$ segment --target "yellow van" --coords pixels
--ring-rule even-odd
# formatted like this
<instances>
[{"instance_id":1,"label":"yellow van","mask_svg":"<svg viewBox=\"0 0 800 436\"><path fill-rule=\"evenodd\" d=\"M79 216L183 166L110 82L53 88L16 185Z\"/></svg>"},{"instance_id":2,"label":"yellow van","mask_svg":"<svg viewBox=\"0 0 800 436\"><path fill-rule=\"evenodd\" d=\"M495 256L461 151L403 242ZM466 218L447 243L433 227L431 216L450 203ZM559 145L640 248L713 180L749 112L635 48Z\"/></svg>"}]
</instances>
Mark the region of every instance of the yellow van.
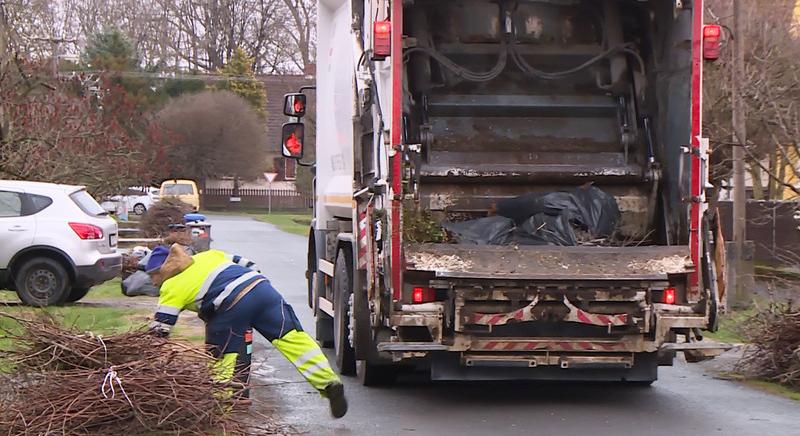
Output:
<instances>
[{"instance_id":1,"label":"yellow van","mask_svg":"<svg viewBox=\"0 0 800 436\"><path fill-rule=\"evenodd\" d=\"M175 179L165 181L161 184L160 191L160 198L163 199L168 197L177 199L191 206L196 212L200 207L200 198L199 191L195 182L191 180Z\"/></svg>"}]
</instances>

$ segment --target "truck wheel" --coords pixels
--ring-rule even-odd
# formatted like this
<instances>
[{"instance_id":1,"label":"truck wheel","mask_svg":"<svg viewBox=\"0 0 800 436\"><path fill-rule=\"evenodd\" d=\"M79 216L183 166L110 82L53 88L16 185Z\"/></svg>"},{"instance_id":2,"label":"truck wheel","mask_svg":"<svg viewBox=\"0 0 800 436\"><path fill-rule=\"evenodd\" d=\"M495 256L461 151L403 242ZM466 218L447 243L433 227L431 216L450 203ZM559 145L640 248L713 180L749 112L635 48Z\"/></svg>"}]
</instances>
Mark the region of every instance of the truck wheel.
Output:
<instances>
[{"instance_id":1,"label":"truck wheel","mask_svg":"<svg viewBox=\"0 0 800 436\"><path fill-rule=\"evenodd\" d=\"M133 213L140 216L144 214L146 212L146 208L143 204L139 203L137 203L133 208Z\"/></svg>"},{"instance_id":2,"label":"truck wheel","mask_svg":"<svg viewBox=\"0 0 800 436\"><path fill-rule=\"evenodd\" d=\"M73 287L70 291L67 297L66 302L72 303L80 300L86 296L91 288L90 287L76 288Z\"/></svg>"},{"instance_id":3,"label":"truck wheel","mask_svg":"<svg viewBox=\"0 0 800 436\"><path fill-rule=\"evenodd\" d=\"M334 291L334 345L337 365L342 375L355 375L355 353L350 341L351 332L350 327L350 311L352 307L352 287L351 268L352 262L351 255L345 250L340 250L337 254L333 283Z\"/></svg>"},{"instance_id":4,"label":"truck wheel","mask_svg":"<svg viewBox=\"0 0 800 436\"><path fill-rule=\"evenodd\" d=\"M381 386L390 385L396 382L397 376L396 368L392 365L378 365L370 363L366 360L358 360L356 368L356 372L360 382L364 386Z\"/></svg>"},{"instance_id":5,"label":"truck wheel","mask_svg":"<svg viewBox=\"0 0 800 436\"><path fill-rule=\"evenodd\" d=\"M20 268L15 276L15 283L18 296L25 304L40 307L63 304L68 296L69 278L67 271L60 263L52 259L44 257L38 257L26 261Z\"/></svg>"}]
</instances>

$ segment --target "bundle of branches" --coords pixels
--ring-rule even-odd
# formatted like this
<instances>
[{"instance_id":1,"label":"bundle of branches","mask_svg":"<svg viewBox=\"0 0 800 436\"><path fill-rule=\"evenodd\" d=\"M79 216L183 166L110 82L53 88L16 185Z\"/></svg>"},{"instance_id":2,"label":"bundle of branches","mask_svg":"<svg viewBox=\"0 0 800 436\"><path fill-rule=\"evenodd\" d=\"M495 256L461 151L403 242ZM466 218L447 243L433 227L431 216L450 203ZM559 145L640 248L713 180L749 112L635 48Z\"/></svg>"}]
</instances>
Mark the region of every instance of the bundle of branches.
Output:
<instances>
[{"instance_id":1,"label":"bundle of branches","mask_svg":"<svg viewBox=\"0 0 800 436\"><path fill-rule=\"evenodd\" d=\"M146 238L153 238L164 237L168 235L170 231L170 225L183 223L183 216L191 211L190 206L176 199L170 198L164 198L147 210L141 219L139 227Z\"/></svg>"},{"instance_id":2,"label":"bundle of branches","mask_svg":"<svg viewBox=\"0 0 800 436\"><path fill-rule=\"evenodd\" d=\"M123 280L138 270L138 264L140 259L128 254L123 253L122 258L122 270L121 274Z\"/></svg>"},{"instance_id":3,"label":"bundle of branches","mask_svg":"<svg viewBox=\"0 0 800 436\"><path fill-rule=\"evenodd\" d=\"M247 429L230 414L229 386L213 382L211 358L202 350L156 337L145 331L134 331L114 336L102 337L61 328L52 319L26 320L0 313L0 318L10 318L17 327L2 332L16 348L0 350L0 356L8 359L15 368L14 383L6 383L4 388L12 391L0 396L0 434L137 434L146 432L200 434L215 432L242 434Z\"/></svg>"},{"instance_id":4,"label":"bundle of branches","mask_svg":"<svg viewBox=\"0 0 800 436\"><path fill-rule=\"evenodd\" d=\"M800 310L790 303L772 303L768 308L758 312L746 322L747 329L745 333L752 345L747 348L743 357L736 368L747 375L772 380L782 384L796 388L800 388Z\"/></svg>"}]
</instances>

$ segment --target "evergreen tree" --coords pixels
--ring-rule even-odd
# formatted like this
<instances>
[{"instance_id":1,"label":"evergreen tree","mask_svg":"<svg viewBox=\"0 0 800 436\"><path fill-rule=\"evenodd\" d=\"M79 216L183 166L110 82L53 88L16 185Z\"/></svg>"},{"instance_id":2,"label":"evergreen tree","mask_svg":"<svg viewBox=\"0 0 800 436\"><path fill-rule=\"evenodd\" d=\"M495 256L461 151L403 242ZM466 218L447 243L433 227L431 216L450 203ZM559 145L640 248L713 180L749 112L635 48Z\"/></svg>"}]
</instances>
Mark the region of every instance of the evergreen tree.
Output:
<instances>
[{"instance_id":1,"label":"evergreen tree","mask_svg":"<svg viewBox=\"0 0 800 436\"><path fill-rule=\"evenodd\" d=\"M221 90L228 90L238 95L246 100L255 110L259 115L264 116L264 108L266 101L266 94L263 83L255 78L253 71L253 59L241 48L237 47L230 60L220 71L221 74L229 79L219 82L217 88Z\"/></svg>"},{"instance_id":2,"label":"evergreen tree","mask_svg":"<svg viewBox=\"0 0 800 436\"><path fill-rule=\"evenodd\" d=\"M91 36L81 56L82 63L88 68L95 70L122 71L131 71L139 69L140 59L133 46L127 38L117 29L109 29Z\"/></svg>"}]
</instances>

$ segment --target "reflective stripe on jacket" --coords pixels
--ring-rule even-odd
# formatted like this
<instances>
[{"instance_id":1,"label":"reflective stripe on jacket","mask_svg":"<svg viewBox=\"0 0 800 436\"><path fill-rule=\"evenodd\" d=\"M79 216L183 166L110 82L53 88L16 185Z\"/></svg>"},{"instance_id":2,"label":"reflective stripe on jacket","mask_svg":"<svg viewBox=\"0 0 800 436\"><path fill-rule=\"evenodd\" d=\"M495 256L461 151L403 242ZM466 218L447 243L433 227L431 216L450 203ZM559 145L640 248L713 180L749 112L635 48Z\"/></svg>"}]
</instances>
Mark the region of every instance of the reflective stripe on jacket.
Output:
<instances>
[{"instance_id":1,"label":"reflective stripe on jacket","mask_svg":"<svg viewBox=\"0 0 800 436\"><path fill-rule=\"evenodd\" d=\"M175 325L178 315L183 309L198 312L202 318L210 315L220 308L226 307L236 296L243 289L256 280L265 278L258 271L256 265L249 261L241 262L242 258L238 256L232 256L218 250L210 250L192 256L194 262L187 269L164 282L160 288L159 305L153 321L160 324ZM249 268L242 265L236 263L242 263L249 266Z\"/></svg>"}]
</instances>

